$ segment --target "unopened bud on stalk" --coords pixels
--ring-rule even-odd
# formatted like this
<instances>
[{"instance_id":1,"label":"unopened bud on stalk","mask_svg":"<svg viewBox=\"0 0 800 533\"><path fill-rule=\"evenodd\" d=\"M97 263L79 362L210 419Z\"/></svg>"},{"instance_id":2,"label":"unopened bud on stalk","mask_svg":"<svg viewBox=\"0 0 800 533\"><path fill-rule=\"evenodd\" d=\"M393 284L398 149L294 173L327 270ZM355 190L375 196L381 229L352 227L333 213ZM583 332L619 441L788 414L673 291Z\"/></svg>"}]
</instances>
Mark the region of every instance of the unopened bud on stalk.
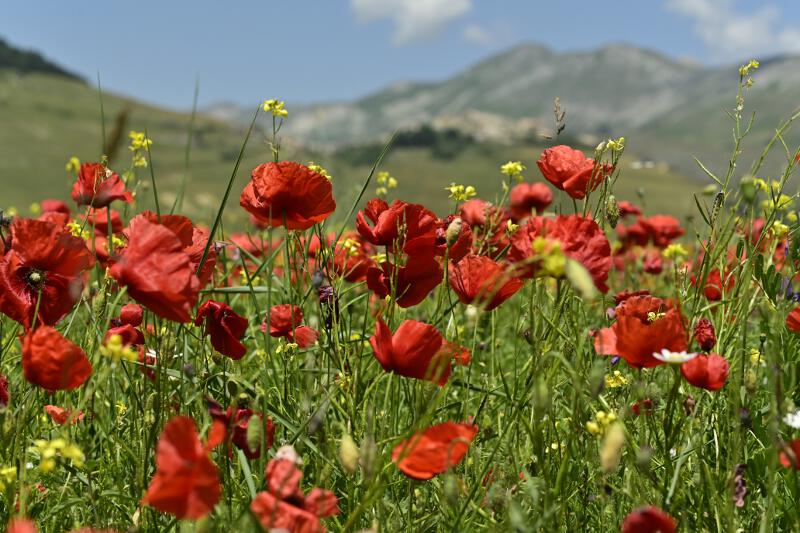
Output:
<instances>
[{"instance_id":1,"label":"unopened bud on stalk","mask_svg":"<svg viewBox=\"0 0 800 533\"><path fill-rule=\"evenodd\" d=\"M615 228L620 216L620 212L618 203L614 195L609 195L606 200L605 207L605 215L607 220L612 228Z\"/></svg>"},{"instance_id":2,"label":"unopened bud on stalk","mask_svg":"<svg viewBox=\"0 0 800 533\"><path fill-rule=\"evenodd\" d=\"M744 381L745 383L745 387L747 391L751 394L755 392L757 388L757 375L751 368L746 372Z\"/></svg>"},{"instance_id":3,"label":"unopened bud on stalk","mask_svg":"<svg viewBox=\"0 0 800 533\"><path fill-rule=\"evenodd\" d=\"M446 232L446 243L448 248L452 247L460 236L463 222L461 218L458 217L453 219L451 223L448 226Z\"/></svg>"},{"instance_id":4,"label":"unopened bud on stalk","mask_svg":"<svg viewBox=\"0 0 800 533\"><path fill-rule=\"evenodd\" d=\"M683 403L684 412L687 416L691 415L694 411L696 404L696 402L692 396L688 395L685 399Z\"/></svg>"},{"instance_id":5,"label":"unopened bud on stalk","mask_svg":"<svg viewBox=\"0 0 800 533\"><path fill-rule=\"evenodd\" d=\"M346 433L342 437L340 444L339 456L341 464L346 471L351 474L355 472L358 465L360 453L358 447L350 434Z\"/></svg>"},{"instance_id":6,"label":"unopened bud on stalk","mask_svg":"<svg viewBox=\"0 0 800 533\"><path fill-rule=\"evenodd\" d=\"M609 473L615 470L619 464L625 442L625 433L621 422L615 422L607 429L602 448L600 452L600 461L603 472Z\"/></svg>"},{"instance_id":7,"label":"unopened bud on stalk","mask_svg":"<svg viewBox=\"0 0 800 533\"><path fill-rule=\"evenodd\" d=\"M740 182L740 188L743 198L747 201L751 201L755 198L757 191L755 178L749 176L744 178Z\"/></svg>"}]
</instances>

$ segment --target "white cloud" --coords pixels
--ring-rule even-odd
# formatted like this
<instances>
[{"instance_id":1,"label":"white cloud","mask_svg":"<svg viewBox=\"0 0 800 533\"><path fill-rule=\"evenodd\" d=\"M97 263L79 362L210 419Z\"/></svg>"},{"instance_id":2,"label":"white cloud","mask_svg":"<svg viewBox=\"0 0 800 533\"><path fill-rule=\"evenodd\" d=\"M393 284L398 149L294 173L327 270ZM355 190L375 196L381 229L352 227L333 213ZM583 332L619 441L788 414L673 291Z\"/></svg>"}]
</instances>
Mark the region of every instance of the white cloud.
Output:
<instances>
[{"instance_id":1,"label":"white cloud","mask_svg":"<svg viewBox=\"0 0 800 533\"><path fill-rule=\"evenodd\" d=\"M794 28L783 20L780 10L773 4L762 5L752 12L744 13L737 9L737 0L666 0L666 8L694 20L694 31L703 42L714 60L721 61L741 61L753 57L785 52L800 52L800 28Z\"/></svg>"},{"instance_id":2,"label":"white cloud","mask_svg":"<svg viewBox=\"0 0 800 533\"><path fill-rule=\"evenodd\" d=\"M480 45L486 45L491 43L492 37L486 29L476 24L470 24L463 29L462 36L468 42Z\"/></svg>"},{"instance_id":3,"label":"white cloud","mask_svg":"<svg viewBox=\"0 0 800 533\"><path fill-rule=\"evenodd\" d=\"M395 30L393 37L394 44L403 45L432 38L438 36L447 24L461 17L472 9L472 0L351 0L351 6L359 20L363 22L369 22L382 19L389 19L393 21Z\"/></svg>"}]
</instances>

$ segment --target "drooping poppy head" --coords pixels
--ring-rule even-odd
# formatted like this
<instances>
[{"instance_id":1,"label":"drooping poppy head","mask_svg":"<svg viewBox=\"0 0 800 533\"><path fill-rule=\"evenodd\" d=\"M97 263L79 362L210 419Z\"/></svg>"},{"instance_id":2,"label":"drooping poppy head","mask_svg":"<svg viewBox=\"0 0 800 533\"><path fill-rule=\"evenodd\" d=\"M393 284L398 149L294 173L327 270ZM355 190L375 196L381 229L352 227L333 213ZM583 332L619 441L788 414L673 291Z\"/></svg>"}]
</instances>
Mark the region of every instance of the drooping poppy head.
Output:
<instances>
[{"instance_id":1,"label":"drooping poppy head","mask_svg":"<svg viewBox=\"0 0 800 533\"><path fill-rule=\"evenodd\" d=\"M248 323L247 319L239 315L229 306L224 303L210 300L203 303L198 310L195 325L205 324L205 334L210 336L212 345L216 351L235 360L241 359L246 354L246 348L240 341L246 330Z\"/></svg>"},{"instance_id":2,"label":"drooping poppy head","mask_svg":"<svg viewBox=\"0 0 800 533\"><path fill-rule=\"evenodd\" d=\"M219 435L212 431L205 446L201 443L193 420L185 416L176 416L167 423L159 439L156 452L156 472L141 502L180 519L199 519L209 514L217 503L222 492L217 468L209 457L209 450L218 443Z\"/></svg>"},{"instance_id":3,"label":"drooping poppy head","mask_svg":"<svg viewBox=\"0 0 800 533\"><path fill-rule=\"evenodd\" d=\"M507 269L502 265L485 256L468 255L456 263L451 263L449 267L449 279L450 285L463 304L474 304L484 306L486 312L494 309L510 298L524 285L523 281L510 275Z\"/></svg>"},{"instance_id":4,"label":"drooping poppy head","mask_svg":"<svg viewBox=\"0 0 800 533\"><path fill-rule=\"evenodd\" d=\"M15 219L11 227L11 248L0 260L0 311L27 327L31 327L38 300L39 304L37 324L53 325L66 315L80 298L84 285L81 274L95 263L82 239L73 236L61 227L50 222L26 219Z\"/></svg>"},{"instance_id":5,"label":"drooping poppy head","mask_svg":"<svg viewBox=\"0 0 800 533\"><path fill-rule=\"evenodd\" d=\"M545 150L540 157L537 164L544 177L557 188L565 191L571 197L575 199L583 199L588 192L593 192L611 173L614 168L607 164L595 167L595 160L588 158L580 151L564 145L560 145Z\"/></svg>"},{"instance_id":6,"label":"drooping poppy head","mask_svg":"<svg viewBox=\"0 0 800 533\"><path fill-rule=\"evenodd\" d=\"M385 370L402 376L434 382L442 386L447 382L451 373L451 364L454 360L458 363L469 363L469 351L465 358L460 354L467 349L453 349L453 345L445 341L441 334L434 326L413 320L403 321L394 334L383 321L377 320L375 335L369 339L375 357Z\"/></svg>"},{"instance_id":7,"label":"drooping poppy head","mask_svg":"<svg viewBox=\"0 0 800 533\"><path fill-rule=\"evenodd\" d=\"M275 163L261 164L252 171L252 177L241 194L240 204L264 226L279 227L283 226L291 230L305 230L324 220L334 212L336 204L333 198L330 180L305 166L295 162L286 161Z\"/></svg>"},{"instance_id":8,"label":"drooping poppy head","mask_svg":"<svg viewBox=\"0 0 800 533\"><path fill-rule=\"evenodd\" d=\"M626 516L621 526L621 533L675 533L677 525L673 517L655 506L645 506L636 509Z\"/></svg>"},{"instance_id":9,"label":"drooping poppy head","mask_svg":"<svg viewBox=\"0 0 800 533\"><path fill-rule=\"evenodd\" d=\"M191 320L191 310L196 304L200 288L200 282L196 275L188 254L184 251L182 242L176 234L162 225L152 223L142 217L128 229L128 245L117 262L110 268L110 273L120 285L126 286L131 297L161 317L185 324Z\"/></svg>"},{"instance_id":10,"label":"drooping poppy head","mask_svg":"<svg viewBox=\"0 0 800 533\"><path fill-rule=\"evenodd\" d=\"M612 262L610 244L604 233L595 221L578 215L568 215L555 218L535 217L529 219L528 223L513 234L508 255L509 262L517 263L525 277L536 275L544 263L538 257L556 248L565 256L581 263L591 276L596 288L602 292L608 292L607 281ZM541 238L546 243L545 251L537 251L536 247ZM548 275L556 274L549 271Z\"/></svg>"},{"instance_id":11,"label":"drooping poppy head","mask_svg":"<svg viewBox=\"0 0 800 533\"><path fill-rule=\"evenodd\" d=\"M694 332L694 337L702 351L709 352L715 345L717 341L715 333L714 327L710 320L702 317L695 325Z\"/></svg>"},{"instance_id":12,"label":"drooping poppy head","mask_svg":"<svg viewBox=\"0 0 800 533\"><path fill-rule=\"evenodd\" d=\"M76 389L88 379L92 372L92 366L82 349L62 336L59 332L48 326L39 326L33 331L28 332L23 340L22 355L22 362L23 372L26 380L49 391Z\"/></svg>"},{"instance_id":13,"label":"drooping poppy head","mask_svg":"<svg viewBox=\"0 0 800 533\"><path fill-rule=\"evenodd\" d=\"M85 163L80 166L79 173L72 189L72 199L79 205L86 205L95 208L105 208L115 200L120 200L127 203L132 201L132 194L125 190L125 183L120 179L119 175L109 169L101 163Z\"/></svg>"},{"instance_id":14,"label":"drooping poppy head","mask_svg":"<svg viewBox=\"0 0 800 533\"><path fill-rule=\"evenodd\" d=\"M696 387L712 391L720 390L724 386L728 376L729 370L729 362L719 354L711 353L707 355L701 354L681 365L681 373L688 383Z\"/></svg>"},{"instance_id":15,"label":"drooping poppy head","mask_svg":"<svg viewBox=\"0 0 800 533\"><path fill-rule=\"evenodd\" d=\"M444 422L418 432L408 439L400 443L393 449L392 460L404 474L414 479L427 480L450 469L462 461L468 450L470 444L478 433L478 427L474 425L465 423Z\"/></svg>"},{"instance_id":16,"label":"drooping poppy head","mask_svg":"<svg viewBox=\"0 0 800 533\"><path fill-rule=\"evenodd\" d=\"M383 262L379 268L375 267L369 268L367 272L367 285L380 299L390 295L394 287L395 304L405 308L414 306L422 302L441 282L443 278L443 270L439 263L433 256L420 255L418 256L410 256L406 264L399 268L388 262Z\"/></svg>"},{"instance_id":17,"label":"drooping poppy head","mask_svg":"<svg viewBox=\"0 0 800 533\"><path fill-rule=\"evenodd\" d=\"M282 304L271 307L268 318L269 322L269 332L271 337L284 337L290 342L294 342L301 348L306 348L312 346L318 339L318 332L311 327L302 325L303 313L301 307L290 304ZM262 326L262 331L267 331L266 322Z\"/></svg>"},{"instance_id":18,"label":"drooping poppy head","mask_svg":"<svg viewBox=\"0 0 800 533\"><path fill-rule=\"evenodd\" d=\"M553 194L551 189L545 184L540 182L535 183L520 183L512 188L509 197L509 207L512 219L516 222L523 220L531 216L533 210L538 216L553 202Z\"/></svg>"}]
</instances>

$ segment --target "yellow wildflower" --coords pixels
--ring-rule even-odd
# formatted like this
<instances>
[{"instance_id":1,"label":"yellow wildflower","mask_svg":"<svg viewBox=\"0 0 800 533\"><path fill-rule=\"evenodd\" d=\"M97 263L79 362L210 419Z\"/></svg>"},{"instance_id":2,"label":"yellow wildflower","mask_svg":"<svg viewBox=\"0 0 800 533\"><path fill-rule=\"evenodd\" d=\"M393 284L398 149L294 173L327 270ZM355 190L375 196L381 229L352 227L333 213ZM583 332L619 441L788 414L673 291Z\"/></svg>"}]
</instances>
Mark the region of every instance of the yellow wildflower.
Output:
<instances>
[{"instance_id":1,"label":"yellow wildflower","mask_svg":"<svg viewBox=\"0 0 800 533\"><path fill-rule=\"evenodd\" d=\"M78 157L72 156L68 161L65 166L65 171L75 173L79 171L81 163Z\"/></svg>"},{"instance_id":2,"label":"yellow wildflower","mask_svg":"<svg viewBox=\"0 0 800 533\"><path fill-rule=\"evenodd\" d=\"M271 113L274 117L284 117L288 116L288 110L285 109L285 102L275 99L269 99L264 101L263 106L264 113L265 112Z\"/></svg>"},{"instance_id":3,"label":"yellow wildflower","mask_svg":"<svg viewBox=\"0 0 800 533\"><path fill-rule=\"evenodd\" d=\"M113 334L99 350L102 355L111 358L114 363L118 363L122 359L132 362L138 360L138 353L128 345L123 345L122 339L121 335Z\"/></svg>"}]
</instances>

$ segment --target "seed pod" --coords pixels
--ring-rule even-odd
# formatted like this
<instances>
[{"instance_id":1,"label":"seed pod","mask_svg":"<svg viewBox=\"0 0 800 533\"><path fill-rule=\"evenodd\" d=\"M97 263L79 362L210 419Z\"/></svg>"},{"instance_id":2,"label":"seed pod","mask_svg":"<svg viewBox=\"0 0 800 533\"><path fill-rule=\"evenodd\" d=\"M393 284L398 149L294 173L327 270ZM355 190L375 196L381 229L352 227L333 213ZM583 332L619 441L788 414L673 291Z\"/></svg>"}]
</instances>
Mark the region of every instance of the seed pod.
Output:
<instances>
[{"instance_id":1,"label":"seed pod","mask_svg":"<svg viewBox=\"0 0 800 533\"><path fill-rule=\"evenodd\" d=\"M605 207L605 213L606 219L611 227L615 228L618 222L620 216L620 212L618 203L614 195L609 195L606 200Z\"/></svg>"},{"instance_id":2,"label":"seed pod","mask_svg":"<svg viewBox=\"0 0 800 533\"><path fill-rule=\"evenodd\" d=\"M247 422L246 437L247 446L249 450L261 450L261 444L264 438L264 429L262 419L256 415L252 415Z\"/></svg>"},{"instance_id":3,"label":"seed pod","mask_svg":"<svg viewBox=\"0 0 800 533\"><path fill-rule=\"evenodd\" d=\"M342 437L340 444L339 456L341 464L346 471L351 474L355 472L358 465L360 453L357 445L352 437L349 433L345 433Z\"/></svg>"},{"instance_id":4,"label":"seed pod","mask_svg":"<svg viewBox=\"0 0 800 533\"><path fill-rule=\"evenodd\" d=\"M463 222L461 218L457 217L452 220L452 221L448 226L446 232L446 244L449 249L458 239L461 233L462 226Z\"/></svg>"}]
</instances>

